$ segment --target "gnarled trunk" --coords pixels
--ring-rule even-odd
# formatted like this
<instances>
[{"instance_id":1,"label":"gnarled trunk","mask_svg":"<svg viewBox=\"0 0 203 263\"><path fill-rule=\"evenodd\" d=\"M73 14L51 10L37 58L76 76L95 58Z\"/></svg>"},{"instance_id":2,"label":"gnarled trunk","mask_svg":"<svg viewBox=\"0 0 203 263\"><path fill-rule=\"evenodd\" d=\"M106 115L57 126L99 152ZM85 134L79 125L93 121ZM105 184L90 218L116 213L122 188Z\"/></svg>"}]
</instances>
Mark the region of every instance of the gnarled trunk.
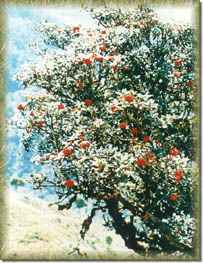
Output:
<instances>
[{"instance_id":1,"label":"gnarled trunk","mask_svg":"<svg viewBox=\"0 0 203 263\"><path fill-rule=\"evenodd\" d=\"M125 243L126 247L135 251L139 253L140 254L144 254L147 250L138 242L142 240L140 240L136 238L136 234L137 232L136 228L133 224L133 222L131 222L127 223L120 212L119 211L119 207L118 203L119 201L115 199L110 199L105 201L108 209L109 214L113 220L112 219L112 224L117 234L119 234L123 239ZM171 234L168 228L157 218L153 217L151 220L153 219L153 223L157 225L158 228L162 231L163 235L163 237L159 240L159 244L165 252L173 252L177 250L191 253L191 250L186 246L177 242L175 239ZM122 202L126 204L130 209L130 211L136 211L131 206L126 200L122 199ZM156 250L159 251L157 249L154 249L154 253ZM151 251L152 247L148 249Z\"/></svg>"},{"instance_id":2,"label":"gnarled trunk","mask_svg":"<svg viewBox=\"0 0 203 263\"><path fill-rule=\"evenodd\" d=\"M112 219L112 224L117 234L119 234L123 239L125 243L126 247L130 248L128 249L132 249L136 252L142 253L145 251L144 247L139 244L138 245L138 240L136 238L136 229L133 224L134 223L126 223L126 222L119 211L118 206L118 201L114 199L110 199L112 200L106 200L106 202L108 209L109 214L113 220Z\"/></svg>"}]
</instances>

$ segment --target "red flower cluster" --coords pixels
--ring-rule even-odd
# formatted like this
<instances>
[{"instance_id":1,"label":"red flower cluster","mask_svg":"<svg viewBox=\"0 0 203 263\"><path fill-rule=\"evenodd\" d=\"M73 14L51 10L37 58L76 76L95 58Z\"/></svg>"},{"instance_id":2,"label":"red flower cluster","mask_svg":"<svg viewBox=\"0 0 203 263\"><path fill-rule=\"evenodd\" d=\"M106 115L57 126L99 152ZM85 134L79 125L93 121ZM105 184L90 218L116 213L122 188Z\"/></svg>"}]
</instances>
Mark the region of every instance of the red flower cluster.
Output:
<instances>
[{"instance_id":1,"label":"red flower cluster","mask_svg":"<svg viewBox=\"0 0 203 263\"><path fill-rule=\"evenodd\" d=\"M129 94L125 95L124 94L123 98L126 102L130 103L133 102L134 98L134 96Z\"/></svg>"},{"instance_id":2,"label":"red flower cluster","mask_svg":"<svg viewBox=\"0 0 203 263\"><path fill-rule=\"evenodd\" d=\"M146 136L148 135L144 136L143 140L145 143L150 141L151 140L150 136Z\"/></svg>"},{"instance_id":3,"label":"red flower cluster","mask_svg":"<svg viewBox=\"0 0 203 263\"><path fill-rule=\"evenodd\" d=\"M88 65L92 64L93 60L90 58L83 58L83 63L87 65Z\"/></svg>"},{"instance_id":4,"label":"red flower cluster","mask_svg":"<svg viewBox=\"0 0 203 263\"><path fill-rule=\"evenodd\" d=\"M170 155L175 156L179 155L180 154L180 150L175 147L174 147L170 150L169 154L170 152Z\"/></svg>"},{"instance_id":5,"label":"red flower cluster","mask_svg":"<svg viewBox=\"0 0 203 263\"><path fill-rule=\"evenodd\" d=\"M91 145L89 141L84 141L80 143L80 148L84 149L88 149L90 146Z\"/></svg>"},{"instance_id":6,"label":"red flower cluster","mask_svg":"<svg viewBox=\"0 0 203 263\"><path fill-rule=\"evenodd\" d=\"M84 102L85 106L89 107L90 106L94 103L93 102L91 99L85 99Z\"/></svg>"},{"instance_id":7,"label":"red flower cluster","mask_svg":"<svg viewBox=\"0 0 203 263\"><path fill-rule=\"evenodd\" d=\"M61 104L58 104L58 108L59 110L63 110L65 107L63 103L59 103Z\"/></svg>"},{"instance_id":8,"label":"red flower cluster","mask_svg":"<svg viewBox=\"0 0 203 263\"><path fill-rule=\"evenodd\" d=\"M67 157L71 155L72 154L74 150L72 146L68 146L70 147L65 147L62 152L63 152L63 155Z\"/></svg>"},{"instance_id":9,"label":"red flower cluster","mask_svg":"<svg viewBox=\"0 0 203 263\"><path fill-rule=\"evenodd\" d=\"M127 129L128 125L126 122L122 122L119 124L119 128L123 129Z\"/></svg>"},{"instance_id":10,"label":"red flower cluster","mask_svg":"<svg viewBox=\"0 0 203 263\"><path fill-rule=\"evenodd\" d=\"M139 160L138 158L136 162L138 166L143 167L144 167L146 163L144 158L139 158Z\"/></svg>"},{"instance_id":11,"label":"red flower cluster","mask_svg":"<svg viewBox=\"0 0 203 263\"><path fill-rule=\"evenodd\" d=\"M111 111L114 113L118 111L118 107L117 106L113 104L111 107Z\"/></svg>"},{"instance_id":12,"label":"red flower cluster","mask_svg":"<svg viewBox=\"0 0 203 263\"><path fill-rule=\"evenodd\" d=\"M178 194L176 193L174 193L170 195L169 198L170 201L176 201L178 197Z\"/></svg>"},{"instance_id":13,"label":"red flower cluster","mask_svg":"<svg viewBox=\"0 0 203 263\"><path fill-rule=\"evenodd\" d=\"M73 188L75 185L75 181L71 179L67 179L66 181L65 179L64 185L68 188Z\"/></svg>"},{"instance_id":14,"label":"red flower cluster","mask_svg":"<svg viewBox=\"0 0 203 263\"><path fill-rule=\"evenodd\" d=\"M176 170L175 175L176 182L179 183L181 181L184 174L182 170Z\"/></svg>"}]
</instances>

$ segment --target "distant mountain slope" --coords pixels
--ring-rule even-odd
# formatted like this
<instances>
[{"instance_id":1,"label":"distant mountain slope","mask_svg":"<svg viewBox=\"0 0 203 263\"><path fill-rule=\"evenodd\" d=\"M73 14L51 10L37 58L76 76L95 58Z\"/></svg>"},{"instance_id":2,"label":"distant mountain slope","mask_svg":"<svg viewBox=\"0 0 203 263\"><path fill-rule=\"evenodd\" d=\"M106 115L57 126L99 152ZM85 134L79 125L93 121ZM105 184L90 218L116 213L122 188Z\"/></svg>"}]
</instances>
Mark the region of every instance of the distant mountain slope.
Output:
<instances>
[{"instance_id":1,"label":"distant mountain slope","mask_svg":"<svg viewBox=\"0 0 203 263\"><path fill-rule=\"evenodd\" d=\"M54 260L77 259L128 259L137 258L137 255L132 251L126 248L122 239L112 231L108 231L98 220L92 224L88 233L84 241L83 240L77 245L80 238L79 234L83 218L72 210L64 212L57 211L56 207L48 207L48 203L42 200L31 198L31 197L10 191L8 206L8 219L6 233L7 239L5 243L4 252L4 259L9 260ZM75 246L79 248L79 254L74 250Z\"/></svg>"}]
</instances>

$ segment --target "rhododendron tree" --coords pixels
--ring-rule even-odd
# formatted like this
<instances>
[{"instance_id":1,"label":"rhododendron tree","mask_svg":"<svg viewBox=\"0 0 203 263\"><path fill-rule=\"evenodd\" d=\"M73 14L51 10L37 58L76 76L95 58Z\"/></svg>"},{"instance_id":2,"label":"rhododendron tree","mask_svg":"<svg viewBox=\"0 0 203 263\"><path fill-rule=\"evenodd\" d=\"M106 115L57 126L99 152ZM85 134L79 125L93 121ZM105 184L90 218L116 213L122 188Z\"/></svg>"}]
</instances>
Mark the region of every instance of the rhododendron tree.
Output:
<instances>
[{"instance_id":1,"label":"rhododendron tree","mask_svg":"<svg viewBox=\"0 0 203 263\"><path fill-rule=\"evenodd\" d=\"M17 78L25 88L36 87L40 93L28 96L26 103L18 105L18 127L23 129L23 141L26 150L33 152L33 161L41 165L52 165L54 174L33 174L31 178L35 188L53 187L58 197L57 203L59 209L69 209L79 198L92 203L92 209L81 227L81 236L84 237L98 211L103 214L104 223L107 227L112 228L122 237L127 247L137 252L145 249L170 251L181 250L191 250L194 231L192 172L193 151L192 130L194 120L193 105L194 76L193 29L188 26L165 24L159 21L152 9L142 8L138 10L100 9L90 12L97 23L97 28L87 28L76 25L72 27L68 25L60 26L47 22L40 24L39 30L47 47L32 64L27 65L17 74Z\"/></svg>"}]
</instances>

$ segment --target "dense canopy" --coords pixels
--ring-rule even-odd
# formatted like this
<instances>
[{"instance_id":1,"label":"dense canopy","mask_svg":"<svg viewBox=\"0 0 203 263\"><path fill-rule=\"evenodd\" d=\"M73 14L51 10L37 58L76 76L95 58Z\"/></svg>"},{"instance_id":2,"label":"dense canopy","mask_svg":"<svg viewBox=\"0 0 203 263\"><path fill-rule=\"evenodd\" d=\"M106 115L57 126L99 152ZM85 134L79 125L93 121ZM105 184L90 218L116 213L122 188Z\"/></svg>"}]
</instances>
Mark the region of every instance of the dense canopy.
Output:
<instances>
[{"instance_id":1,"label":"dense canopy","mask_svg":"<svg viewBox=\"0 0 203 263\"><path fill-rule=\"evenodd\" d=\"M91 11L91 15L95 18L96 28L86 28L77 25L73 27L68 25L60 26L47 22L41 23L38 29L47 46L36 61L24 67L16 76L24 87L38 87L39 95L30 95L25 103L18 105L19 115L18 126L24 130L23 141L26 150L33 152L33 160L40 165L52 164L54 174L32 174L32 180L35 187L54 187L58 197L58 209L68 209L76 200L93 201L92 209L80 229L83 239L95 215L99 209L103 214L105 226L114 228L123 238L127 247L137 251L145 248L161 250L180 250L191 249L194 229L192 174L193 147L192 132L194 120L193 105L194 75L193 30L189 26L165 24L159 21L152 9L142 8L137 10L101 9Z\"/></svg>"}]
</instances>

